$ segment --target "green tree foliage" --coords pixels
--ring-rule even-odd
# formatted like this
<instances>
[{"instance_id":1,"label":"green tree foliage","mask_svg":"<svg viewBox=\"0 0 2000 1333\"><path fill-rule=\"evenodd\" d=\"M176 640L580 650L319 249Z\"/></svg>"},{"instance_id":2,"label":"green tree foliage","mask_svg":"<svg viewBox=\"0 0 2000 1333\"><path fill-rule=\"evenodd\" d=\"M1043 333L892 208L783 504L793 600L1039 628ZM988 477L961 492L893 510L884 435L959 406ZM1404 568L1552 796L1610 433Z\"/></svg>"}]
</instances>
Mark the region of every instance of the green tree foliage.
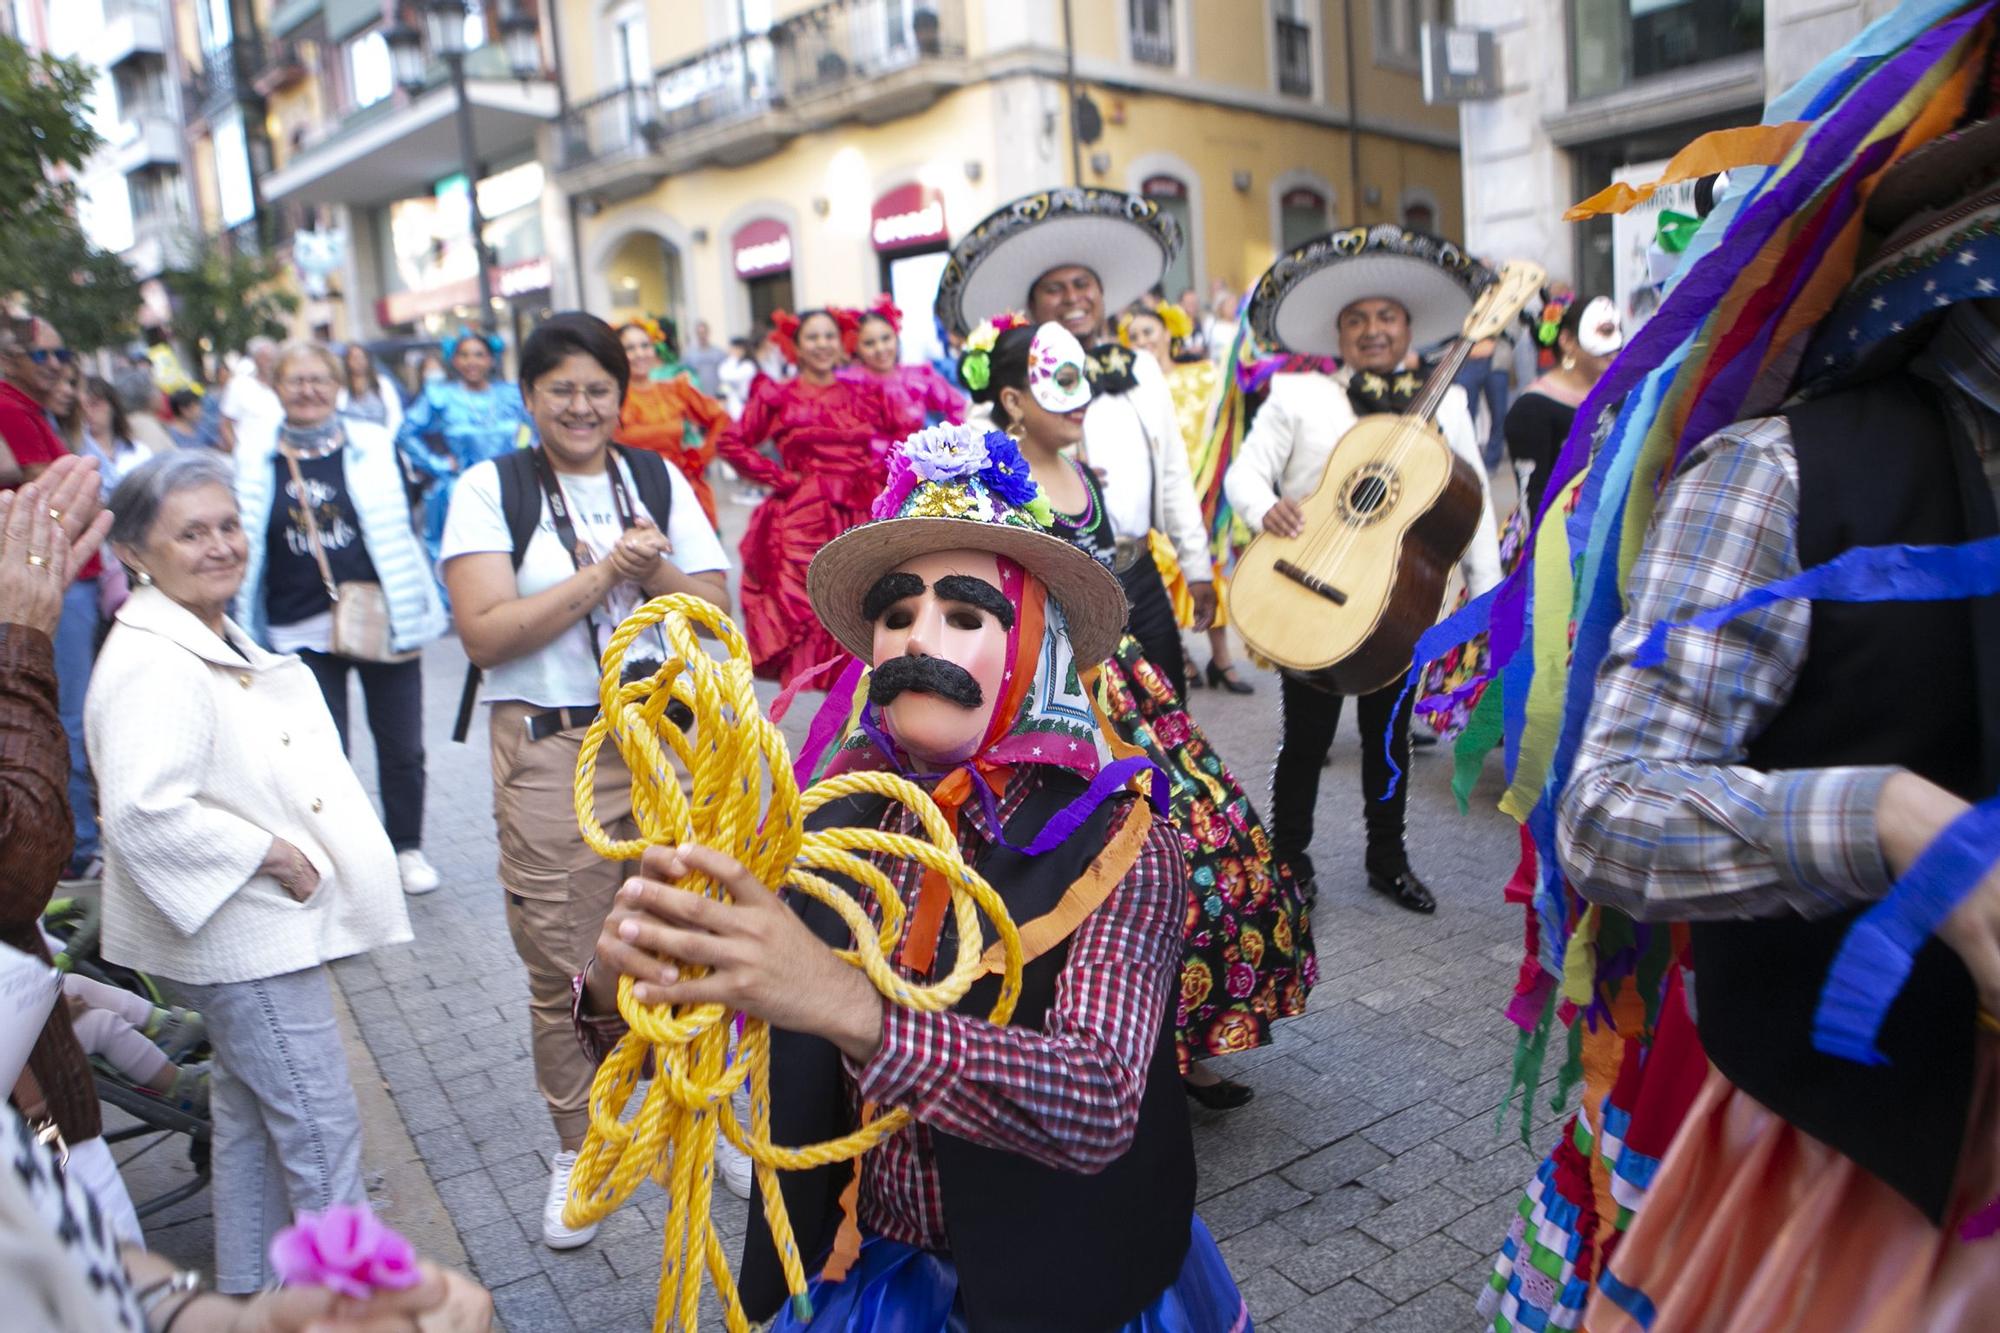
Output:
<instances>
[{"instance_id":1,"label":"green tree foliage","mask_svg":"<svg viewBox=\"0 0 2000 1333\"><path fill-rule=\"evenodd\" d=\"M138 282L122 260L91 245L75 215L75 185L61 174L77 172L102 142L85 117L94 82L93 71L78 62L30 52L14 38L0 36L0 294L16 296L33 311L50 319L73 346L89 351L131 335L139 301Z\"/></svg>"},{"instance_id":2,"label":"green tree foliage","mask_svg":"<svg viewBox=\"0 0 2000 1333\"><path fill-rule=\"evenodd\" d=\"M214 237L200 237L189 246L186 262L162 275L175 304L174 331L202 353L238 352L255 335L282 339L287 333L286 316L298 310L299 300L283 283L284 264L265 254L225 248Z\"/></svg>"}]
</instances>

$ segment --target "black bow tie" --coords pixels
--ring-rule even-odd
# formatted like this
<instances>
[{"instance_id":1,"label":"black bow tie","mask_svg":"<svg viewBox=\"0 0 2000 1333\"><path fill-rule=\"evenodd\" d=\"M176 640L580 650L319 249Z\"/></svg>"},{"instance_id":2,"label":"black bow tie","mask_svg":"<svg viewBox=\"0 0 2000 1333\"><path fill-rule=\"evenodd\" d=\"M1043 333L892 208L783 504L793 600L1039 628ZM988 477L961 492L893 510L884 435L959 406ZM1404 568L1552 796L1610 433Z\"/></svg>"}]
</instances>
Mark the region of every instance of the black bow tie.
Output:
<instances>
[{"instance_id":1,"label":"black bow tie","mask_svg":"<svg viewBox=\"0 0 2000 1333\"><path fill-rule=\"evenodd\" d=\"M1132 351L1115 342L1107 342L1090 349L1086 356L1086 375L1094 395L1119 394L1127 392L1136 387L1137 379L1134 371L1135 357Z\"/></svg>"},{"instance_id":2,"label":"black bow tie","mask_svg":"<svg viewBox=\"0 0 2000 1333\"><path fill-rule=\"evenodd\" d=\"M1381 413L1403 414L1415 399L1421 386L1416 374L1408 371L1399 371L1392 375L1384 375L1372 372L1357 372L1350 377L1347 386L1349 400L1357 416Z\"/></svg>"}]
</instances>

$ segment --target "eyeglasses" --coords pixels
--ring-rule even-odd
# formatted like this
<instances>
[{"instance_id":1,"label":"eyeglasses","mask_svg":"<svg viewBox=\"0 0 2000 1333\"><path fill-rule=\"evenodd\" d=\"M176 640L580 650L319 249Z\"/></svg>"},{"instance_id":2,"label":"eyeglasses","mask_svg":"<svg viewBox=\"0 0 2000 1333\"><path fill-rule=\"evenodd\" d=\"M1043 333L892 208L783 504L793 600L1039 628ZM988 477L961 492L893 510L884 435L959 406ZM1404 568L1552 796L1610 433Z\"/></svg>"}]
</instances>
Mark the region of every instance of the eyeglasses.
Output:
<instances>
[{"instance_id":1,"label":"eyeglasses","mask_svg":"<svg viewBox=\"0 0 2000 1333\"><path fill-rule=\"evenodd\" d=\"M26 350L23 354L36 365L46 365L51 359L61 365L71 364L74 355L71 350L65 347L51 349L41 348Z\"/></svg>"},{"instance_id":2,"label":"eyeglasses","mask_svg":"<svg viewBox=\"0 0 2000 1333\"><path fill-rule=\"evenodd\" d=\"M546 385L537 385L532 392L564 405L575 406L580 398L593 409L601 411L613 409L617 406L618 390L615 383L580 385L558 383Z\"/></svg>"},{"instance_id":3,"label":"eyeglasses","mask_svg":"<svg viewBox=\"0 0 2000 1333\"><path fill-rule=\"evenodd\" d=\"M324 376L288 376L280 381L280 387L295 390L320 388L325 389L335 387L337 382L332 378Z\"/></svg>"}]
</instances>

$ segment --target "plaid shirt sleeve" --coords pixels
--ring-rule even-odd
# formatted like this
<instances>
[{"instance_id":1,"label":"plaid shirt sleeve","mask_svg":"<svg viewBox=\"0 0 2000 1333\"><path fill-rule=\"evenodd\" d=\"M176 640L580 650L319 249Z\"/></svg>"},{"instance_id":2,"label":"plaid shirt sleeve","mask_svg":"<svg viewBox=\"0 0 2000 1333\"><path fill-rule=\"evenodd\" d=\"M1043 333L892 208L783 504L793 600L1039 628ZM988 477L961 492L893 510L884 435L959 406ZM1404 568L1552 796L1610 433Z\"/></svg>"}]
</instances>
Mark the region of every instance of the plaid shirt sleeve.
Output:
<instances>
[{"instance_id":1,"label":"plaid shirt sleeve","mask_svg":"<svg viewBox=\"0 0 2000 1333\"><path fill-rule=\"evenodd\" d=\"M1003 1027L969 1016L887 1007L881 1050L859 1073L860 1096L878 1105L906 1107L926 1125L980 1144L1013 1152L1053 1167L1086 1173L1102 1170L1130 1147L1161 1018L1177 981L1186 882L1184 862L1170 822L1156 819L1135 864L1109 898L1077 928L1043 1028Z\"/></svg>"},{"instance_id":2,"label":"plaid shirt sleeve","mask_svg":"<svg viewBox=\"0 0 2000 1333\"><path fill-rule=\"evenodd\" d=\"M1796 542L1799 480L1787 422L1777 416L1731 428L1701 443L1666 492L1630 581L1627 615L1613 633L1574 770L1559 804L1558 850L1571 881L1585 897L1651 921L1801 915L1812 919L1882 895L1891 883L1875 830L1874 808L1892 768L1828 768L1766 772L1744 765L1747 747L1788 700L1806 653L1811 603L1780 601L1712 630L1675 629L1660 669L1637 669L1631 659L1657 620L1679 621L1800 571Z\"/></svg>"}]
</instances>

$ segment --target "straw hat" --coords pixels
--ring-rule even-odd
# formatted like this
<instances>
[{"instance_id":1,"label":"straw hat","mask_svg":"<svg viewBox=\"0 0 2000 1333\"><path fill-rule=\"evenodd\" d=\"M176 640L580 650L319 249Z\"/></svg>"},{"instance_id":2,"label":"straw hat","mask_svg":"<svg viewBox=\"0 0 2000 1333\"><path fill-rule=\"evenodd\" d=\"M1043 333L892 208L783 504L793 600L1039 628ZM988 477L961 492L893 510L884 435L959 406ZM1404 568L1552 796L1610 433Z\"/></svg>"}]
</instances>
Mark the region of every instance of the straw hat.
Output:
<instances>
[{"instance_id":1,"label":"straw hat","mask_svg":"<svg viewBox=\"0 0 2000 1333\"><path fill-rule=\"evenodd\" d=\"M977 550L1009 558L1040 579L1061 608L1078 662L1093 663L1109 658L1124 633L1128 610L1122 583L1092 555L1050 532L1051 514L1013 440L1000 431L983 433L973 426L938 426L922 431L897 445L888 458L890 483L874 507L875 520L850 529L819 550L809 566L806 589L818 619L843 647L865 662L873 655L874 624L861 611L865 594L885 574L922 555L951 550Z\"/></svg>"},{"instance_id":2,"label":"straw hat","mask_svg":"<svg viewBox=\"0 0 2000 1333\"><path fill-rule=\"evenodd\" d=\"M1018 199L985 218L954 246L940 281L934 312L947 329L964 334L981 321L1003 311L1022 308L1035 281L1055 268L1076 264L1093 270L1101 283L1106 311L1123 309L1160 283L1183 242L1179 224L1153 201L1114 190L1076 187L1044 191Z\"/></svg>"},{"instance_id":3,"label":"straw hat","mask_svg":"<svg viewBox=\"0 0 2000 1333\"><path fill-rule=\"evenodd\" d=\"M1390 224L1340 229L1309 241L1280 257L1255 284L1247 315L1254 335L1264 342L1298 354L1338 357L1337 319L1341 311L1358 300L1373 298L1393 299L1410 313L1411 348L1425 348L1458 335L1478 293L1492 280L1492 272L1449 241Z\"/></svg>"}]
</instances>

